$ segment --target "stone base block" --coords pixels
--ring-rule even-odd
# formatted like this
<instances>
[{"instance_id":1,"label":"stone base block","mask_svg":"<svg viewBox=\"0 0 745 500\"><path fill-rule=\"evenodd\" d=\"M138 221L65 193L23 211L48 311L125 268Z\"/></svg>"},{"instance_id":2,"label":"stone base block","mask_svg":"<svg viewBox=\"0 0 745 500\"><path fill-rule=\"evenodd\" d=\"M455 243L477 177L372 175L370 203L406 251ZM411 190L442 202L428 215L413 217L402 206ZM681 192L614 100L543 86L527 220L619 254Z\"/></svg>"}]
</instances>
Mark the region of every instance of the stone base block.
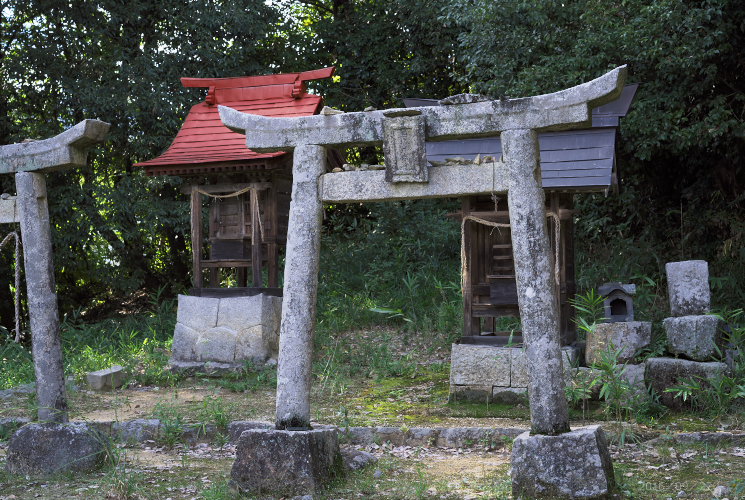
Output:
<instances>
[{"instance_id":1,"label":"stone base block","mask_svg":"<svg viewBox=\"0 0 745 500\"><path fill-rule=\"evenodd\" d=\"M239 372L247 367L245 363L228 363L206 362L196 362L178 361L170 358L168 365L168 370L182 375L191 376L198 374L213 377L219 377L225 374ZM264 369L277 365L271 359L266 363L252 366L258 369Z\"/></svg>"},{"instance_id":2,"label":"stone base block","mask_svg":"<svg viewBox=\"0 0 745 500\"><path fill-rule=\"evenodd\" d=\"M620 350L618 361L622 363L632 360L636 352L650 344L651 340L651 322L623 322L603 323L596 325L595 331L587 336L585 356L587 365L591 365L600 361L603 353L609 349Z\"/></svg>"},{"instance_id":3,"label":"stone base block","mask_svg":"<svg viewBox=\"0 0 745 500\"><path fill-rule=\"evenodd\" d=\"M495 403L510 404L528 403L528 395L527 388L511 387L493 387L492 390L491 401Z\"/></svg>"},{"instance_id":4,"label":"stone base block","mask_svg":"<svg viewBox=\"0 0 745 500\"><path fill-rule=\"evenodd\" d=\"M92 390L101 391L108 391L116 389L122 386L124 382L124 370L122 366L116 365L109 368L88 373L87 376L87 382Z\"/></svg>"},{"instance_id":5,"label":"stone base block","mask_svg":"<svg viewBox=\"0 0 745 500\"><path fill-rule=\"evenodd\" d=\"M491 402L492 394L492 386L468 385L451 385L450 388L449 401L454 402L463 402L486 403Z\"/></svg>"},{"instance_id":6,"label":"stone base block","mask_svg":"<svg viewBox=\"0 0 745 500\"><path fill-rule=\"evenodd\" d=\"M517 437L513 443L512 460L512 489L514 498L587 499L602 499L609 498L614 487L614 474L606 437L600 426L590 426L556 436L532 435L526 432Z\"/></svg>"},{"instance_id":7,"label":"stone base block","mask_svg":"<svg viewBox=\"0 0 745 500\"><path fill-rule=\"evenodd\" d=\"M709 361L720 354L724 343L722 332L725 325L718 317L710 315L691 315L687 316L666 318L662 322L667 338L667 348L672 354L680 355L695 361Z\"/></svg>"},{"instance_id":8,"label":"stone base block","mask_svg":"<svg viewBox=\"0 0 745 500\"><path fill-rule=\"evenodd\" d=\"M450 381L451 385L492 387L493 386L510 386L511 348L505 348L482 345L458 344L452 344L451 359Z\"/></svg>"},{"instance_id":9,"label":"stone base block","mask_svg":"<svg viewBox=\"0 0 745 500\"><path fill-rule=\"evenodd\" d=\"M277 357L279 332L281 313L281 298L262 294L256 296L219 298L178 295L177 323L175 329L172 350L172 360L179 362L208 362L224 364L242 364L247 361L260 364Z\"/></svg>"},{"instance_id":10,"label":"stone base block","mask_svg":"<svg viewBox=\"0 0 745 500\"><path fill-rule=\"evenodd\" d=\"M659 396L661 404L674 409L682 409L690 406L690 399L686 403L680 398L676 398L673 393L665 392L665 389L678 385L685 379L699 379L705 381L710 380L725 373L727 369L726 364L718 362L700 362L671 358L651 358L646 361L645 374L645 381Z\"/></svg>"},{"instance_id":11,"label":"stone base block","mask_svg":"<svg viewBox=\"0 0 745 500\"><path fill-rule=\"evenodd\" d=\"M68 472L90 472L103 465L108 456L110 444L108 438L94 428L84 423L59 424L55 423L32 423L22 427L11 437L8 447L6 468L10 473L23 475L42 476Z\"/></svg>"},{"instance_id":12,"label":"stone base block","mask_svg":"<svg viewBox=\"0 0 745 500\"><path fill-rule=\"evenodd\" d=\"M528 365L525 350L521 347L501 347L485 345L453 344L451 354L450 385L450 401L490 402L492 401L513 404L522 402L527 391L528 381ZM577 364L578 352L575 347L568 346L561 348L564 373L567 380L571 377L572 367Z\"/></svg>"},{"instance_id":13,"label":"stone base block","mask_svg":"<svg viewBox=\"0 0 745 500\"><path fill-rule=\"evenodd\" d=\"M292 431L269 429L251 429L243 432L238 441L236 451L236 459L231 472L231 486L239 492L257 496L268 495L288 497L318 493L325 483L336 475L344 473L336 429L318 429L303 431Z\"/></svg>"}]
</instances>

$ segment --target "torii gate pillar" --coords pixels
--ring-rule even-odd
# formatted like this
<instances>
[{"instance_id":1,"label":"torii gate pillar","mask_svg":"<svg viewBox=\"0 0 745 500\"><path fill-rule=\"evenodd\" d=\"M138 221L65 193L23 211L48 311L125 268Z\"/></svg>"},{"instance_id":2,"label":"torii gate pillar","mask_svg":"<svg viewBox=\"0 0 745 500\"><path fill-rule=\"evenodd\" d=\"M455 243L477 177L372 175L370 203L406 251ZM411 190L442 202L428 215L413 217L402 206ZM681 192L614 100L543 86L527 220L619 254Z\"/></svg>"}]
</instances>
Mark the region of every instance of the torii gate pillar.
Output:
<instances>
[{"instance_id":1,"label":"torii gate pillar","mask_svg":"<svg viewBox=\"0 0 745 500\"><path fill-rule=\"evenodd\" d=\"M39 422L67 422L67 405L54 273L51 233L48 208L45 172L86 165L88 148L105 139L110 124L96 120L86 120L50 139L0 146L0 174L15 174L17 197L11 203L16 202L21 230L35 375Z\"/></svg>"}]
</instances>

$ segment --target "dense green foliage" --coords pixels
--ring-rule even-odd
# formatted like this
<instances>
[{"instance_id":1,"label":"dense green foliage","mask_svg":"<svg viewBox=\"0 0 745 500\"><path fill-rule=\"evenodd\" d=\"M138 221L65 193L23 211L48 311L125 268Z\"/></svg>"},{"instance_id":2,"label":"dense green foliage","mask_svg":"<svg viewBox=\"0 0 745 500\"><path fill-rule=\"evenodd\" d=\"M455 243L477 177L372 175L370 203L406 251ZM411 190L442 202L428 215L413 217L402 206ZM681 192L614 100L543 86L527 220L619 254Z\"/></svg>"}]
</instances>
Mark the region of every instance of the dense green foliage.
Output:
<instances>
[{"instance_id":1,"label":"dense green foliage","mask_svg":"<svg viewBox=\"0 0 745 500\"><path fill-rule=\"evenodd\" d=\"M745 14L736 0L579 0L575 2L490 0L334 0L276 1L164 0L62 2L42 0L0 0L0 144L52 135L83 118L96 117L113 123L110 140L93 154L87 168L49 177L58 284L63 312L115 309L134 291L166 288L169 295L189 285L188 205L178 191L178 178L147 178L132 164L158 155L173 138L190 105L201 100L201 90L180 88L180 76L227 76L310 69L331 64L338 66L335 80L314 84L330 105L347 110L400 105L400 97L439 97L469 90L500 96L516 96L553 91L596 77L615 65L629 63L631 82L642 82L631 112L622 122L617 159L623 185L620 194L576 196L579 210L576 234L580 286L587 289L609 278L646 284L645 309L658 316L664 315L664 262L686 258L710 260L717 306L739 307L745 298L744 126L743 49ZM454 333L458 321L458 227L444 218L449 201L365 206L334 206L327 209L319 319L332 330L385 321ZM12 325L10 289L0 285L0 324ZM0 258L0 283L12 283L11 255L5 250ZM2 189L13 192L11 176L4 176Z\"/></svg>"},{"instance_id":2,"label":"dense green foliage","mask_svg":"<svg viewBox=\"0 0 745 500\"><path fill-rule=\"evenodd\" d=\"M678 1L600 0L515 2L486 0L456 0L447 11L448 20L459 27L460 54L467 70L459 78L483 93L515 96L536 94L587 81L620 64L629 64L630 81L641 83L630 113L621 123L618 160L622 181L621 193L605 199L598 195L577 197L580 210L577 228L579 282L586 288L608 279L630 279L648 276L659 282L666 261L696 258L709 260L715 286L715 302L736 306L745 302L745 171L742 160L745 149L745 62L741 56L745 40L745 11L737 0ZM486 19L495 20L487 30L479 29Z\"/></svg>"},{"instance_id":3,"label":"dense green foliage","mask_svg":"<svg viewBox=\"0 0 745 500\"><path fill-rule=\"evenodd\" d=\"M283 50L275 32L280 14L260 0L233 2L140 1L124 2L106 0L85 2L27 1L3 0L2 37L0 41L0 83L3 98L0 102L0 144L48 137L85 118L98 118L113 124L108 142L91 157L89 167L76 172L56 175L48 179L55 244L55 259L62 306L65 310L89 306L114 294L119 297L144 287L153 290L164 284L181 287L188 281L188 253L184 237L189 207L178 197L176 178L147 179L132 163L156 156L171 142L190 104L202 99L196 89L182 89L178 78L185 75L210 76L253 74L269 71L274 52ZM2 287L0 316L6 325L9 317L7 287ZM0 280L7 282L8 265L0 267ZM12 192L9 175L3 187Z\"/></svg>"}]
</instances>

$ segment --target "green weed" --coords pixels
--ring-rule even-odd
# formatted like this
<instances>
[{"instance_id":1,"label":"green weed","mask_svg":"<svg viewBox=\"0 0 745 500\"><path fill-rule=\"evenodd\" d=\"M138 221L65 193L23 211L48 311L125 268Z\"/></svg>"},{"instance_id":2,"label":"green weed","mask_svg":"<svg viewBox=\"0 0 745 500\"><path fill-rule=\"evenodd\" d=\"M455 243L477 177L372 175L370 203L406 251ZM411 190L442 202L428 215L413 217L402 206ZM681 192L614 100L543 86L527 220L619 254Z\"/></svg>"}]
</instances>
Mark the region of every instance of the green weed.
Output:
<instances>
[{"instance_id":1,"label":"green weed","mask_svg":"<svg viewBox=\"0 0 745 500\"><path fill-rule=\"evenodd\" d=\"M153 411L152 416L160 421L160 430L159 439L164 445L170 448L181 441L184 425L184 419L181 410L173 403L161 400L156 405Z\"/></svg>"},{"instance_id":2,"label":"green weed","mask_svg":"<svg viewBox=\"0 0 745 500\"><path fill-rule=\"evenodd\" d=\"M596 324L604 319L604 300L603 296L599 295L593 287L583 294L578 294L573 298L569 300L570 304L575 308L575 316L573 320L579 329L579 337L581 339L594 332Z\"/></svg>"},{"instance_id":3,"label":"green weed","mask_svg":"<svg viewBox=\"0 0 745 500\"><path fill-rule=\"evenodd\" d=\"M226 432L228 425L232 420L235 413L236 405L231 403L227 403L220 396L208 396L204 398L198 411L198 418L203 430L209 424L213 425L221 432Z\"/></svg>"}]
</instances>

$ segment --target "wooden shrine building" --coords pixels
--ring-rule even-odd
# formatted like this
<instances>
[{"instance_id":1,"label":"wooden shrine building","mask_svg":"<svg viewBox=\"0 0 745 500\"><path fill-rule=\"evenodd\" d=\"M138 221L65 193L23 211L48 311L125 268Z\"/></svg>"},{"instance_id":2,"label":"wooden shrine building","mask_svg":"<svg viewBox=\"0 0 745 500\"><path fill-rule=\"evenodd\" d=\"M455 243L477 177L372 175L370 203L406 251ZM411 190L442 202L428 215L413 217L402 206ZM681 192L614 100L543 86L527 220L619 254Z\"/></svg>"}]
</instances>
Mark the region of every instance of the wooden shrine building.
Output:
<instances>
[{"instance_id":1,"label":"wooden shrine building","mask_svg":"<svg viewBox=\"0 0 745 500\"><path fill-rule=\"evenodd\" d=\"M206 99L192 107L173 142L165 152L156 158L136 164L146 169L147 175L178 175L186 180L182 191L190 196L193 261L193 285L191 295L221 297L254 295L261 292L281 296L279 285L279 263L280 247L285 245L291 189L291 153L256 153L245 147L245 136L231 131L222 124L218 112L218 105L225 105L240 111L275 117L307 116L318 113L322 106L322 97L307 92L306 81L331 77L334 67L317 70L299 73L227 78L181 78L184 87L208 88Z\"/></svg>"},{"instance_id":2,"label":"wooden shrine building","mask_svg":"<svg viewBox=\"0 0 745 500\"><path fill-rule=\"evenodd\" d=\"M615 141L620 118L626 115L638 85L628 85L618 99L593 110L592 128L539 134L542 182L545 191L548 230L554 256L558 263L556 271L559 301L561 342L564 346L572 343L576 337L570 300L575 294L575 280L573 230L573 196L577 193L602 192L606 194L619 183L615 159ZM520 333L505 331L502 326L504 318L519 317L507 201L506 196L470 196L462 199L461 211L455 215L463 222L464 263L464 331L459 343L499 345L523 342ZM500 137L472 139L426 143L428 161L433 165L463 161L471 162L490 157L500 159L502 152ZM407 107L437 105L438 100L422 99L405 99Z\"/></svg>"}]
</instances>

